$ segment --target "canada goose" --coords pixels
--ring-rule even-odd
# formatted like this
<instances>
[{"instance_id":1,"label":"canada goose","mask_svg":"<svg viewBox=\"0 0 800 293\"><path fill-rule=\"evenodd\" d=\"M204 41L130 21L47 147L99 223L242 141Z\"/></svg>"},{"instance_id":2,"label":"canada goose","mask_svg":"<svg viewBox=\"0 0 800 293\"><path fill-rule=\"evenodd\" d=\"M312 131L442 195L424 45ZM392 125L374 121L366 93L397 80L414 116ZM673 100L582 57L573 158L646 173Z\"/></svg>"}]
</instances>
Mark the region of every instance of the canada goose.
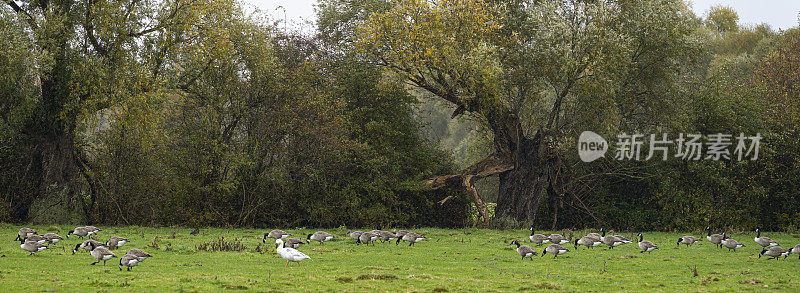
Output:
<instances>
[{"instance_id":1,"label":"canada goose","mask_svg":"<svg viewBox=\"0 0 800 293\"><path fill-rule=\"evenodd\" d=\"M799 244L795 246L791 249L791 253L798 254L798 259L800 259L800 244Z\"/></svg>"},{"instance_id":2,"label":"canada goose","mask_svg":"<svg viewBox=\"0 0 800 293\"><path fill-rule=\"evenodd\" d=\"M695 242L700 241L700 239L696 237L692 236L684 236L680 238L679 238L677 242L677 246L679 246L681 244L685 244L686 246L690 246L694 244Z\"/></svg>"},{"instance_id":3,"label":"canada goose","mask_svg":"<svg viewBox=\"0 0 800 293\"><path fill-rule=\"evenodd\" d=\"M89 236L90 229L86 227L77 227L72 230L73 231L68 232L67 237L68 238L73 234L77 236L82 239L84 237Z\"/></svg>"},{"instance_id":4,"label":"canada goose","mask_svg":"<svg viewBox=\"0 0 800 293\"><path fill-rule=\"evenodd\" d=\"M25 241L19 246L24 250L30 252L30 255L34 255L37 251L38 252L42 251L48 248L48 246L34 241Z\"/></svg>"},{"instance_id":5,"label":"canada goose","mask_svg":"<svg viewBox=\"0 0 800 293\"><path fill-rule=\"evenodd\" d=\"M301 266L299 262L305 259L310 259L310 257L297 250L293 248L285 248L283 240L277 238L276 243L278 246L276 250L279 255L287 261L286 266L288 266L290 261L298 263L298 266Z\"/></svg>"},{"instance_id":6,"label":"canada goose","mask_svg":"<svg viewBox=\"0 0 800 293\"><path fill-rule=\"evenodd\" d=\"M552 234L548 236L549 240L549 242L555 244L559 244L559 245L568 243L569 241L567 238L560 234Z\"/></svg>"},{"instance_id":7,"label":"canada goose","mask_svg":"<svg viewBox=\"0 0 800 293\"><path fill-rule=\"evenodd\" d=\"M542 256L542 258L545 254L550 253L554 255L554 259L559 255L564 254L569 251L569 250L558 244L551 244L543 251Z\"/></svg>"},{"instance_id":8,"label":"canada goose","mask_svg":"<svg viewBox=\"0 0 800 293\"><path fill-rule=\"evenodd\" d=\"M103 261L105 267L105 265L107 260L117 257L115 254L108 249L104 247L95 245L93 242L89 242L90 248L90 255L96 259L96 260L98 260L90 265L94 265L102 261Z\"/></svg>"},{"instance_id":9,"label":"canada goose","mask_svg":"<svg viewBox=\"0 0 800 293\"><path fill-rule=\"evenodd\" d=\"M588 248L592 248L602 244L602 242L599 238L595 238L587 236L585 236L578 239L577 238L574 242L575 249L577 250L578 245L583 245L587 247Z\"/></svg>"},{"instance_id":10,"label":"canada goose","mask_svg":"<svg viewBox=\"0 0 800 293\"><path fill-rule=\"evenodd\" d=\"M654 250L658 249L658 247L650 241L645 241L644 242L642 232L637 235L639 236L639 240L638 244L640 249L641 249L640 253L648 252L649 253Z\"/></svg>"},{"instance_id":11,"label":"canada goose","mask_svg":"<svg viewBox=\"0 0 800 293\"><path fill-rule=\"evenodd\" d=\"M150 254L140 249L130 249L126 254L135 256L138 258L139 262L143 262L146 259L153 256Z\"/></svg>"},{"instance_id":12,"label":"canada goose","mask_svg":"<svg viewBox=\"0 0 800 293\"><path fill-rule=\"evenodd\" d=\"M120 258L119 268L121 272L123 268L123 267L127 267L127 271L131 271L133 267L137 265L140 261L138 257L134 255L129 254L125 254L124 256Z\"/></svg>"},{"instance_id":13,"label":"canada goose","mask_svg":"<svg viewBox=\"0 0 800 293\"><path fill-rule=\"evenodd\" d=\"M531 231L529 238L532 243L537 244L537 246L541 246L543 244L549 243L551 239L547 236L540 234L535 234L534 228L532 227L528 229Z\"/></svg>"},{"instance_id":14,"label":"canada goose","mask_svg":"<svg viewBox=\"0 0 800 293\"><path fill-rule=\"evenodd\" d=\"M617 246L619 246L624 244L627 243L613 235L606 235L605 230L601 229L602 234L601 237L601 242L606 245L612 249Z\"/></svg>"},{"instance_id":15,"label":"canada goose","mask_svg":"<svg viewBox=\"0 0 800 293\"><path fill-rule=\"evenodd\" d=\"M390 242L397 238L398 238L396 234L388 231L381 231L381 232L379 235L381 239L382 242Z\"/></svg>"},{"instance_id":16,"label":"canada goose","mask_svg":"<svg viewBox=\"0 0 800 293\"><path fill-rule=\"evenodd\" d=\"M59 235L55 233L48 233L43 235L47 240L47 242L51 243L52 244L57 243L64 239Z\"/></svg>"},{"instance_id":17,"label":"canada goose","mask_svg":"<svg viewBox=\"0 0 800 293\"><path fill-rule=\"evenodd\" d=\"M412 233L409 231L405 230L401 230L395 233L398 238L402 238L404 236L409 233Z\"/></svg>"},{"instance_id":18,"label":"canada goose","mask_svg":"<svg viewBox=\"0 0 800 293\"><path fill-rule=\"evenodd\" d=\"M718 234L711 234L711 231L710 227L707 226L706 228L707 232L707 240L716 246L721 248L722 235Z\"/></svg>"},{"instance_id":19,"label":"canada goose","mask_svg":"<svg viewBox=\"0 0 800 293\"><path fill-rule=\"evenodd\" d=\"M92 235L96 235L98 233L102 231L102 230L94 226L86 226L83 228L86 228L88 232L88 234L91 238Z\"/></svg>"},{"instance_id":20,"label":"canada goose","mask_svg":"<svg viewBox=\"0 0 800 293\"><path fill-rule=\"evenodd\" d=\"M288 247L295 248L295 249L300 247L302 244L306 244L303 241L296 238L288 238L287 240L286 238L285 245Z\"/></svg>"},{"instance_id":21,"label":"canada goose","mask_svg":"<svg viewBox=\"0 0 800 293\"><path fill-rule=\"evenodd\" d=\"M279 230L276 229L264 234L264 236L262 240L262 242L266 243L266 238L279 239L284 239L290 236L292 236L292 234Z\"/></svg>"},{"instance_id":22,"label":"canada goose","mask_svg":"<svg viewBox=\"0 0 800 293\"><path fill-rule=\"evenodd\" d=\"M537 252L533 250L530 246L525 245L521 245L518 241L514 240L509 244L514 244L518 245L516 250L518 253L522 258L523 261L525 257L529 257L532 261L533 260L533 256L537 256Z\"/></svg>"},{"instance_id":23,"label":"canada goose","mask_svg":"<svg viewBox=\"0 0 800 293\"><path fill-rule=\"evenodd\" d=\"M380 239L380 235L370 232L363 232L359 237L359 241L358 239L357 244L365 244L369 245L370 242L372 242L374 247L374 241Z\"/></svg>"},{"instance_id":24,"label":"canada goose","mask_svg":"<svg viewBox=\"0 0 800 293\"><path fill-rule=\"evenodd\" d=\"M409 246L411 246L418 242L422 241L422 240L426 239L423 235L411 232L407 232L404 236L400 238L396 241L396 245L400 243L401 240L409 242Z\"/></svg>"},{"instance_id":25,"label":"canada goose","mask_svg":"<svg viewBox=\"0 0 800 293\"><path fill-rule=\"evenodd\" d=\"M325 241L329 241L336 237L331 234L323 231L319 231L312 234L308 234L307 241L308 242L312 241L311 240L320 242L320 244L324 244Z\"/></svg>"},{"instance_id":26,"label":"canada goose","mask_svg":"<svg viewBox=\"0 0 800 293\"><path fill-rule=\"evenodd\" d=\"M758 228L754 231L757 232L757 236L754 239L755 242L765 248L770 247L779 246L779 244L775 241L768 237L762 237L760 236L761 232Z\"/></svg>"},{"instance_id":27,"label":"canada goose","mask_svg":"<svg viewBox=\"0 0 800 293\"><path fill-rule=\"evenodd\" d=\"M774 246L768 249L764 249L760 252L759 257L759 259L762 255L766 255L770 257L777 260L777 258L782 257L786 258L791 252L791 251L780 247Z\"/></svg>"},{"instance_id":28,"label":"canada goose","mask_svg":"<svg viewBox=\"0 0 800 293\"><path fill-rule=\"evenodd\" d=\"M736 251L736 249L743 247L745 247L745 245L731 238L727 237L725 232L723 232L722 237L723 235L723 239L721 242L722 245L730 250Z\"/></svg>"},{"instance_id":29,"label":"canada goose","mask_svg":"<svg viewBox=\"0 0 800 293\"><path fill-rule=\"evenodd\" d=\"M76 244L76 245L72 252L74 256L77 251L80 247L81 248L87 251L91 251L91 245L89 244L93 244L96 246L104 246L104 244L98 241L91 239L90 239L78 244Z\"/></svg>"},{"instance_id":30,"label":"canada goose","mask_svg":"<svg viewBox=\"0 0 800 293\"><path fill-rule=\"evenodd\" d=\"M122 237L113 236L106 242L106 246L111 249L115 249L123 246L124 245L130 241L126 238Z\"/></svg>"},{"instance_id":31,"label":"canada goose","mask_svg":"<svg viewBox=\"0 0 800 293\"><path fill-rule=\"evenodd\" d=\"M41 235L33 235L26 237L19 241L22 243L30 241L39 243L40 244L44 244L48 242L48 238L45 237Z\"/></svg>"},{"instance_id":32,"label":"canada goose","mask_svg":"<svg viewBox=\"0 0 800 293\"><path fill-rule=\"evenodd\" d=\"M622 235L613 234L615 233L614 230L609 230L609 234L621 240L626 244L628 243L632 243L632 241L631 241L624 236Z\"/></svg>"},{"instance_id":33,"label":"canada goose","mask_svg":"<svg viewBox=\"0 0 800 293\"><path fill-rule=\"evenodd\" d=\"M26 238L27 237L37 234L37 232L31 228L23 227L24 228L20 228L18 232L17 238L15 238L15 241L20 241Z\"/></svg>"},{"instance_id":34,"label":"canada goose","mask_svg":"<svg viewBox=\"0 0 800 293\"><path fill-rule=\"evenodd\" d=\"M348 234L349 234L351 238L355 239L357 242L357 243L359 242L359 238L363 232L361 231L356 231L348 230Z\"/></svg>"}]
</instances>

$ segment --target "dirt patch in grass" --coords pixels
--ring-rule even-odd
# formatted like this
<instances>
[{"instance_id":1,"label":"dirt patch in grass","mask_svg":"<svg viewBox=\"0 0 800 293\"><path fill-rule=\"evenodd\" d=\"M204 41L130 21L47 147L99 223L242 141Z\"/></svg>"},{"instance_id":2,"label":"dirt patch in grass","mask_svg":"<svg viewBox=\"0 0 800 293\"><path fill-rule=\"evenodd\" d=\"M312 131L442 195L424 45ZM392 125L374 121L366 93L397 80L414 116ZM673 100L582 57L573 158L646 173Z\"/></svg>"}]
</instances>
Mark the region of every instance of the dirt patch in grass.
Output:
<instances>
[{"instance_id":1,"label":"dirt patch in grass","mask_svg":"<svg viewBox=\"0 0 800 293\"><path fill-rule=\"evenodd\" d=\"M242 285L224 285L220 286L221 289L232 290L245 290L250 289L246 286Z\"/></svg>"},{"instance_id":2,"label":"dirt patch in grass","mask_svg":"<svg viewBox=\"0 0 800 293\"><path fill-rule=\"evenodd\" d=\"M522 287L518 289L521 291L527 291L532 289L549 290L562 290L563 288L559 285L554 283L546 282L536 282L538 283L534 283L531 287Z\"/></svg>"},{"instance_id":3,"label":"dirt patch in grass","mask_svg":"<svg viewBox=\"0 0 800 293\"><path fill-rule=\"evenodd\" d=\"M422 274L418 275L410 275L406 278L415 279L426 279L428 280L433 279L433 276L432 276L428 274Z\"/></svg>"},{"instance_id":4,"label":"dirt patch in grass","mask_svg":"<svg viewBox=\"0 0 800 293\"><path fill-rule=\"evenodd\" d=\"M748 279L746 280L738 281L739 284L748 284L753 285L762 284L763 282L762 280L756 279Z\"/></svg>"},{"instance_id":5,"label":"dirt patch in grass","mask_svg":"<svg viewBox=\"0 0 800 293\"><path fill-rule=\"evenodd\" d=\"M397 279L397 276L388 274L363 274L358 277L357 276L357 280L392 280Z\"/></svg>"},{"instance_id":6,"label":"dirt patch in grass","mask_svg":"<svg viewBox=\"0 0 800 293\"><path fill-rule=\"evenodd\" d=\"M198 251L228 251L241 252L247 249L245 245L241 243L241 239L235 238L231 240L226 240L224 236L212 241L199 244L201 245L196 245L195 248Z\"/></svg>"},{"instance_id":7,"label":"dirt patch in grass","mask_svg":"<svg viewBox=\"0 0 800 293\"><path fill-rule=\"evenodd\" d=\"M115 285L108 282L96 280L93 281L87 284L88 286L97 287L114 287Z\"/></svg>"}]
</instances>

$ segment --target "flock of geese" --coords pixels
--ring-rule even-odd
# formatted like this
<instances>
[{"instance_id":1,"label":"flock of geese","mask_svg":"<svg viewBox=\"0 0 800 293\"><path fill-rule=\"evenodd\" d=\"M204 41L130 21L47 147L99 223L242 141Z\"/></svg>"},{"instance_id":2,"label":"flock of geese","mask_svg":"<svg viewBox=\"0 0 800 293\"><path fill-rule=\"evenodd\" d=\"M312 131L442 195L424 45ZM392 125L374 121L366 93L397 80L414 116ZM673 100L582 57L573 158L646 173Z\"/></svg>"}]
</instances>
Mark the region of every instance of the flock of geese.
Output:
<instances>
[{"instance_id":1,"label":"flock of geese","mask_svg":"<svg viewBox=\"0 0 800 293\"><path fill-rule=\"evenodd\" d=\"M576 251L580 245L591 249L604 244L610 249L633 242L621 235L615 235L612 230L607 236L605 229L600 229L600 233L590 233L582 237L572 240L572 231L568 238L560 234L545 235L536 233L531 226L529 238L530 242L539 246L550 244L541 252L541 256L552 254L554 259L570 251L562 245L572 242ZM276 253L287 261L286 266L295 261L300 267L300 261L311 258L297 249L302 245L316 241L322 244L337 237L323 230L307 235L305 241L289 236L293 235L278 229L264 234L262 242L266 243L268 238L275 239ZM67 238L73 235L80 238L89 237L89 239L77 244L73 250L73 255L81 249L87 251L96 261L90 264L94 265L102 261L104 266L107 260L118 257L112 250L120 248L130 241L126 238L115 236L103 243L90 238L103 230L93 226L75 227L67 234ZM357 245L375 245L375 242L389 243L393 242L397 245L404 240L411 246L426 239L425 234L420 234L405 230L395 232L376 230L365 232L348 230L349 235ZM20 241L20 248L31 255L48 249L50 245L66 240L56 233L47 233L41 236L34 230L26 227L19 230L16 241ZM758 257L767 256L771 259L786 258L792 253L800 255L800 243L790 249L783 248L775 241L768 237L762 236L760 230L756 229L757 236L753 239L762 249ZM720 248L728 248L731 252L746 246L742 243L729 237L725 234L712 234L710 227L706 227L707 233L706 240ZM152 255L140 249L131 249L119 259L119 269L127 268L128 271ZM539 254L531 247L514 240L509 244L518 246L516 250L523 260ZM650 253L660 248L652 242L644 240L643 234L639 233L637 237L640 253ZM688 235L678 238L676 244L691 246L702 239L694 236Z\"/></svg>"},{"instance_id":2,"label":"flock of geese","mask_svg":"<svg viewBox=\"0 0 800 293\"><path fill-rule=\"evenodd\" d=\"M89 239L77 244L72 251L73 256L80 249L87 251L96 261L90 264L94 265L102 261L104 266L107 260L118 257L112 250L120 248L130 241L126 238L116 236L110 237L108 241L103 243L90 238L103 230L93 226L85 226L75 228L67 233L67 238L74 235L80 238L89 237ZM66 240L56 233L47 233L43 235L38 235L37 231L30 228L24 227L19 230L15 241L20 241L20 248L25 251L30 252L30 255L46 250L52 245ZM130 271L141 262L150 257L150 254L140 249L132 249L120 258L119 265L120 272L124 268Z\"/></svg>"},{"instance_id":3,"label":"flock of geese","mask_svg":"<svg viewBox=\"0 0 800 293\"><path fill-rule=\"evenodd\" d=\"M291 262L297 262L299 267L301 261L311 257L297 250L302 244L310 244L312 240L321 243L335 239L334 235L324 231L318 231L312 234L308 234L305 242L296 238L291 238L292 234L276 229L264 234L261 242L266 243L268 238L275 239L276 253L287 261L286 266ZM394 241L397 246L402 241L409 242L409 247L427 238L423 235L405 230L401 230L395 233L376 229L367 232L348 230L349 236L355 240L357 245L361 244L374 246L376 241L380 241L383 243L389 243Z\"/></svg>"},{"instance_id":4,"label":"flock of geese","mask_svg":"<svg viewBox=\"0 0 800 293\"><path fill-rule=\"evenodd\" d=\"M585 246L588 248L593 248L602 244L607 246L611 249L618 246L633 242L621 235L614 235L612 230L608 236L602 227L600 230L601 234L595 233L590 233L578 239L574 239L574 247L577 251L578 246ZM549 243L552 243L542 251L542 256L548 253L553 254L555 258L559 255L569 252L569 250L561 245L571 242L569 239L560 234L551 234L546 236L541 234L536 234L533 227L531 226L529 240L539 246ZM771 259L786 258L792 253L800 255L800 243L789 250L779 246L777 242L768 237L762 237L759 229L755 229L757 234L753 241L762 247L759 258L766 255ZM727 236L726 233L718 234L712 234L710 227L706 227L707 234L706 239L719 248L728 248L730 252L743 247L746 245ZM538 253L531 247L526 245L522 245L517 241L512 241L509 245L517 245L517 251L523 260L527 257L531 258ZM646 241L641 233L637 234L640 253L649 252L659 249L657 245L650 241ZM678 238L677 242L677 246L683 245L690 246L702 240L697 237L688 235Z\"/></svg>"}]
</instances>

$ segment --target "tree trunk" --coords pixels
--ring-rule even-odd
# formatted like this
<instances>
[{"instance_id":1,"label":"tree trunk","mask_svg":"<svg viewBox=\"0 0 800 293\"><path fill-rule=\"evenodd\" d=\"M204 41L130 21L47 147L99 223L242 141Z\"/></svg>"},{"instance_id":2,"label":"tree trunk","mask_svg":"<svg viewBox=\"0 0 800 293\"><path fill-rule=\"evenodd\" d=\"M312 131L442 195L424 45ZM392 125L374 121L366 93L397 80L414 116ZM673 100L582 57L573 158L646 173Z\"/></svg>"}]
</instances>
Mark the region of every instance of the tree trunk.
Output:
<instances>
[{"instance_id":1,"label":"tree trunk","mask_svg":"<svg viewBox=\"0 0 800 293\"><path fill-rule=\"evenodd\" d=\"M550 165L543 157L547 155L547 150L541 143L541 129L533 139L521 138L514 162L515 168L507 172L500 174L497 207L495 212L497 217L510 217L519 221L535 220L539 206L546 189L550 183Z\"/></svg>"},{"instance_id":2,"label":"tree trunk","mask_svg":"<svg viewBox=\"0 0 800 293\"><path fill-rule=\"evenodd\" d=\"M78 151L74 141L75 117L71 117L64 109L65 105L70 101L70 88L69 84L70 72L65 54L67 43L63 42L60 46L49 46L56 51L54 65L51 71L43 73L41 77L41 95L35 114L29 118L25 128L25 133L36 143L35 154L40 164L39 176L41 179L35 201L29 208L28 216L31 221L38 222L63 223L69 221L74 214L76 207L84 208L81 212L87 217L89 212L80 196L79 169L75 155ZM74 205L74 199L80 200L78 207Z\"/></svg>"},{"instance_id":3,"label":"tree trunk","mask_svg":"<svg viewBox=\"0 0 800 293\"><path fill-rule=\"evenodd\" d=\"M520 221L535 220L539 205L547 189L563 193L561 167L563 163L552 146L556 138L549 132L555 125L563 98L567 95L575 80L571 79L565 87L559 92L551 110L547 123L534 134L533 139L525 137L518 116L501 103L486 103L495 100L491 97L478 97L464 98L463 93L457 90L457 84L444 73L424 75L408 70L407 74L411 83L457 106L450 119L467 112L479 113L485 120L493 134L495 153L457 174L436 177L426 181L434 190L446 186L468 191L483 217L489 212L481 208L484 204L472 186L474 182L488 176L499 175L499 193L494 217L510 217ZM403 71L402 67L386 64L393 69ZM450 197L439 202L445 203Z\"/></svg>"}]
</instances>

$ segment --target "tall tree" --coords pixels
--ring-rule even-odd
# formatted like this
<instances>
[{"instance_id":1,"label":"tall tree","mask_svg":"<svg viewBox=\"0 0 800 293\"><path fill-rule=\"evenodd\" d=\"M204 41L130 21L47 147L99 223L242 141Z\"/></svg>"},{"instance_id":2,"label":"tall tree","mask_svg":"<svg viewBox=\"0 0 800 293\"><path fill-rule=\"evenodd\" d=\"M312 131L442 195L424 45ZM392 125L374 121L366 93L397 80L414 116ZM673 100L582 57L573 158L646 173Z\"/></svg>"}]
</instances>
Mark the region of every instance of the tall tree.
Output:
<instances>
[{"instance_id":1,"label":"tall tree","mask_svg":"<svg viewBox=\"0 0 800 293\"><path fill-rule=\"evenodd\" d=\"M174 45L188 39L199 38L211 27L203 27L201 19L214 15L218 11L226 11L227 2L210 0L126 1L67 0L63 1L24 1L4 0L3 9L13 11L13 21L25 25L19 38L28 42L34 54L30 66L36 70L31 77L39 88L34 94L25 98L33 103L32 115L27 116L23 132L33 143L38 186L37 197L48 201L49 205L63 207L66 212L57 214L63 218L50 220L63 221L75 207L81 208L86 218L91 221L91 209L99 190L97 177L86 154L90 146L81 139L87 127L86 120L95 118L99 112L132 95L145 95L161 85L160 79L164 69L164 59L173 54ZM88 183L89 196L84 198L82 192L83 182Z\"/></svg>"},{"instance_id":2,"label":"tall tree","mask_svg":"<svg viewBox=\"0 0 800 293\"><path fill-rule=\"evenodd\" d=\"M654 95L656 87L670 88L680 59L688 52L690 25L686 6L680 1L507 1L445 0L441 1L406 0L397 2L390 10L376 13L361 27L359 45L379 63L413 86L427 91L456 106L451 118L466 114L484 124L493 137L494 153L456 174L430 178L431 188L456 187L469 191L483 216L488 219L488 212L474 186L475 180L498 174L500 181L496 216L526 220L535 219L542 198L546 195L561 197L565 195L570 172L565 153L571 140L564 135L575 126L620 127L621 117L648 121L644 116L666 114L674 97L669 90ZM600 119L590 119L576 110L591 111L589 115L600 115Z\"/></svg>"}]
</instances>

